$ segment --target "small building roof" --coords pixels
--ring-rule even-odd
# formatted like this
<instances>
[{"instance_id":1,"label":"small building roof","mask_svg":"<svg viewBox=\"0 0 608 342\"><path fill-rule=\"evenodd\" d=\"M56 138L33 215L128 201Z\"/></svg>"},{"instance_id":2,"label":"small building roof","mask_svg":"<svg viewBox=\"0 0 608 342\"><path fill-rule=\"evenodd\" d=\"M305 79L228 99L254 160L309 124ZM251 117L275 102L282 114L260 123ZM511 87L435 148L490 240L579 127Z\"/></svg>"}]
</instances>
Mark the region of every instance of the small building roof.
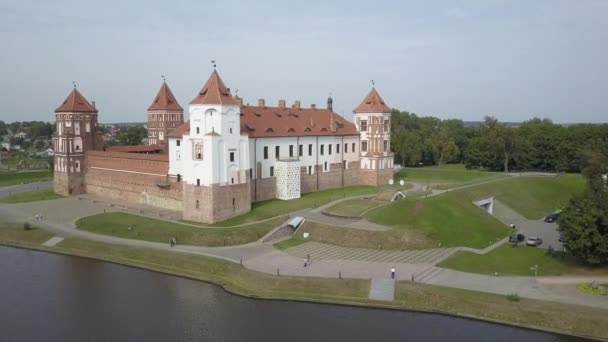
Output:
<instances>
[{"instance_id":1,"label":"small building roof","mask_svg":"<svg viewBox=\"0 0 608 342\"><path fill-rule=\"evenodd\" d=\"M376 87L372 87L372 88L368 94L361 103L354 109L353 113L389 113L392 111L390 107L386 105L384 101L375 88Z\"/></svg>"},{"instance_id":2,"label":"small building roof","mask_svg":"<svg viewBox=\"0 0 608 342\"><path fill-rule=\"evenodd\" d=\"M65 112L88 113L99 113L85 98L76 88L74 88L67 97L62 103L55 111L56 113Z\"/></svg>"},{"instance_id":3,"label":"small building roof","mask_svg":"<svg viewBox=\"0 0 608 342\"><path fill-rule=\"evenodd\" d=\"M183 112L183 108L179 105L177 101L169 87L164 80L152 104L149 106L148 111L156 111L161 110L174 111L178 111Z\"/></svg>"},{"instance_id":4,"label":"small building roof","mask_svg":"<svg viewBox=\"0 0 608 342\"><path fill-rule=\"evenodd\" d=\"M214 70L201 90L198 94L189 104L200 104L215 105L219 104L224 105L240 105L240 100L232 95L229 88L227 88L216 70Z\"/></svg>"}]
</instances>

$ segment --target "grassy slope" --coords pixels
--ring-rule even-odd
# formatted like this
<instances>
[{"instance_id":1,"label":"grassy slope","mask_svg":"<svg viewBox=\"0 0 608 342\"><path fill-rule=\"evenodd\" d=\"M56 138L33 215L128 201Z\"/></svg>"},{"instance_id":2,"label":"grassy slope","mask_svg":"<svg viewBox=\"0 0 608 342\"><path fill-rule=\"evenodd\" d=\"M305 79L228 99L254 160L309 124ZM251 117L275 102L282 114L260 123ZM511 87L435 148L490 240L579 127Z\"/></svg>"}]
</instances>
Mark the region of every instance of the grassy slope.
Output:
<instances>
[{"instance_id":1,"label":"grassy slope","mask_svg":"<svg viewBox=\"0 0 608 342\"><path fill-rule=\"evenodd\" d=\"M494 182L480 185L457 191L462 193L462 198L471 201L485 197L494 196L524 216L529 219L539 219L554 210L561 208L566 205L571 196L584 190L585 186L585 180L581 175L575 174L568 174L557 177L521 177Z\"/></svg>"},{"instance_id":2,"label":"grassy slope","mask_svg":"<svg viewBox=\"0 0 608 342\"><path fill-rule=\"evenodd\" d=\"M449 165L415 168L405 168L399 171L399 173L395 175L395 179L403 179L407 181L412 181L436 183L456 183L467 182L500 175L500 173L475 170L466 170L463 165L457 164L459 165Z\"/></svg>"},{"instance_id":3,"label":"grassy slope","mask_svg":"<svg viewBox=\"0 0 608 342\"><path fill-rule=\"evenodd\" d=\"M179 244L210 246L226 246L243 244L255 241L283 222L287 218L281 217L264 222L236 228L210 228L196 227L119 212L99 214L79 219L76 224L80 229L96 233L134 239L168 243L173 236Z\"/></svg>"},{"instance_id":4,"label":"grassy slope","mask_svg":"<svg viewBox=\"0 0 608 342\"><path fill-rule=\"evenodd\" d=\"M285 249L309 241L314 241L348 247L377 249L394 250L406 250L427 248L432 246L432 242L422 234L416 231L408 230L374 231L346 228L320 224L312 222L306 222L298 231L297 236L274 245L278 248ZM302 237L304 232L310 233L309 238L305 241Z\"/></svg>"},{"instance_id":5,"label":"grassy slope","mask_svg":"<svg viewBox=\"0 0 608 342\"><path fill-rule=\"evenodd\" d=\"M506 244L484 255L480 255L468 252L460 252L439 264L438 266L466 272L486 274L492 274L495 272L506 275L521 275L530 276L535 273L529 269L537 263L540 276L574 274L583 274L608 273L608 267L598 268L592 269L588 268L584 268L570 258L559 253L554 256L546 255L544 249L524 246L513 247L509 244Z\"/></svg>"},{"instance_id":6,"label":"grassy slope","mask_svg":"<svg viewBox=\"0 0 608 342\"><path fill-rule=\"evenodd\" d=\"M385 204L385 203L375 201L368 199L354 199L341 202L325 210L331 214L345 216L359 216L365 211L379 206Z\"/></svg>"},{"instance_id":7,"label":"grassy slope","mask_svg":"<svg viewBox=\"0 0 608 342\"><path fill-rule=\"evenodd\" d=\"M30 231L25 231L22 225L4 223L0 223L0 242L3 242L18 245L39 245L51 238L54 235L44 230L38 229L32 226Z\"/></svg>"},{"instance_id":8,"label":"grassy slope","mask_svg":"<svg viewBox=\"0 0 608 342\"><path fill-rule=\"evenodd\" d=\"M36 190L34 191L17 193L7 197L0 198L0 203L18 203L38 201L55 199L59 198L63 198L63 196L55 193L53 190Z\"/></svg>"},{"instance_id":9,"label":"grassy slope","mask_svg":"<svg viewBox=\"0 0 608 342\"><path fill-rule=\"evenodd\" d=\"M252 203L252 210L248 213L224 221L214 226L232 226L250 222L254 222L265 219L285 214L296 211L319 206L340 198L370 194L374 193L378 190L374 187L368 186L353 186L304 194L301 198L287 201L276 199L269 200Z\"/></svg>"},{"instance_id":10,"label":"grassy slope","mask_svg":"<svg viewBox=\"0 0 608 342\"><path fill-rule=\"evenodd\" d=\"M278 277L248 270L236 264L213 258L139 248L113 245L69 238L50 250L58 252L107 260L216 283L234 292L246 295L290 299L323 300L338 302L355 303L363 305L377 303L367 299L369 288L369 280L310 278L285 276ZM600 337L608 336L608 310L527 299L516 302L508 301L506 296L406 282L397 282L394 302L382 302L381 305L392 305L396 307L474 316L483 319L499 320L517 325L533 325L570 333ZM16 239L16 244L40 249L39 243L30 243L26 241L40 241L39 232L48 233L35 230L26 232L21 229L0 229L0 243L10 243L10 239Z\"/></svg>"},{"instance_id":11,"label":"grassy slope","mask_svg":"<svg viewBox=\"0 0 608 342\"><path fill-rule=\"evenodd\" d=\"M53 171L29 171L27 172L0 172L0 186L6 186L24 183L36 182L41 181L52 180L53 176Z\"/></svg>"},{"instance_id":12,"label":"grassy slope","mask_svg":"<svg viewBox=\"0 0 608 342\"><path fill-rule=\"evenodd\" d=\"M479 209L469 201L464 200L455 192L425 199L414 200L409 198L370 212L369 220L382 224L395 226L395 229L416 229L428 234L429 238L441 244L442 247L455 246L465 246L477 248L483 248L508 235L509 229L495 218Z\"/></svg>"}]
</instances>

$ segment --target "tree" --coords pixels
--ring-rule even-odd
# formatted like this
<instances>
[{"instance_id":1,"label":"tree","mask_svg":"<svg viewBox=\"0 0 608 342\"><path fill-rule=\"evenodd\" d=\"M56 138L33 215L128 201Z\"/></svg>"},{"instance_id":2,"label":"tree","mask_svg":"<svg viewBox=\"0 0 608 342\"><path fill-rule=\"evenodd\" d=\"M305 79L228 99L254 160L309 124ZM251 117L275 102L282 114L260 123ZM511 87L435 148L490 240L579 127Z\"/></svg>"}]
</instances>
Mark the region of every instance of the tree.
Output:
<instances>
[{"instance_id":1,"label":"tree","mask_svg":"<svg viewBox=\"0 0 608 342\"><path fill-rule=\"evenodd\" d=\"M566 239L564 245L571 254L588 264L608 264L608 188L603 177L608 171L608 146L605 141L600 141L598 145L593 147L585 153L586 159L583 171L589 185L587 191L581 195L572 198L558 220L559 230Z\"/></svg>"},{"instance_id":2,"label":"tree","mask_svg":"<svg viewBox=\"0 0 608 342\"><path fill-rule=\"evenodd\" d=\"M130 127L127 129L120 132L118 136L118 140L121 145L140 145L145 137L147 137L147 130L143 127L140 126L136 127Z\"/></svg>"},{"instance_id":3,"label":"tree","mask_svg":"<svg viewBox=\"0 0 608 342\"><path fill-rule=\"evenodd\" d=\"M447 126L442 124L442 125L431 137L431 142L435 158L438 158L437 163L440 165L446 161L450 161L459 155L459 150L452 135Z\"/></svg>"}]
</instances>

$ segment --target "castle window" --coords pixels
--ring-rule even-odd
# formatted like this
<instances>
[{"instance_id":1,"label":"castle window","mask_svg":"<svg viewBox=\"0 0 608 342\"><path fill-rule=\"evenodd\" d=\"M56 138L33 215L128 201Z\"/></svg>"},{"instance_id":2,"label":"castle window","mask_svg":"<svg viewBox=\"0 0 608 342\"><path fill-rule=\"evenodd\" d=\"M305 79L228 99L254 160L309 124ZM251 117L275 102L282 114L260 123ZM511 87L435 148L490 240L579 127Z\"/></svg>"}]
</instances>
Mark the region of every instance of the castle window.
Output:
<instances>
[{"instance_id":1,"label":"castle window","mask_svg":"<svg viewBox=\"0 0 608 342\"><path fill-rule=\"evenodd\" d=\"M388 149L388 140L384 140L383 144L384 152L389 152Z\"/></svg>"},{"instance_id":2,"label":"castle window","mask_svg":"<svg viewBox=\"0 0 608 342\"><path fill-rule=\"evenodd\" d=\"M348 145L346 142L344 145L344 153L348 153Z\"/></svg>"},{"instance_id":3,"label":"castle window","mask_svg":"<svg viewBox=\"0 0 608 342\"><path fill-rule=\"evenodd\" d=\"M233 132L233 131L232 127L229 129L231 135Z\"/></svg>"},{"instance_id":4,"label":"castle window","mask_svg":"<svg viewBox=\"0 0 608 342\"><path fill-rule=\"evenodd\" d=\"M203 158L202 149L202 144L198 143L200 144L195 144L195 150L194 148L195 155L195 159L200 160L204 159Z\"/></svg>"},{"instance_id":5,"label":"castle window","mask_svg":"<svg viewBox=\"0 0 608 342\"><path fill-rule=\"evenodd\" d=\"M231 184L234 184L234 178L231 178Z\"/></svg>"},{"instance_id":6,"label":"castle window","mask_svg":"<svg viewBox=\"0 0 608 342\"><path fill-rule=\"evenodd\" d=\"M199 185L200 187L200 179L197 179L196 183L198 187Z\"/></svg>"},{"instance_id":7,"label":"castle window","mask_svg":"<svg viewBox=\"0 0 608 342\"><path fill-rule=\"evenodd\" d=\"M293 145L289 145L289 157L293 157Z\"/></svg>"},{"instance_id":8,"label":"castle window","mask_svg":"<svg viewBox=\"0 0 608 342\"><path fill-rule=\"evenodd\" d=\"M280 153L280 146L275 146L275 158L278 159L279 159Z\"/></svg>"},{"instance_id":9,"label":"castle window","mask_svg":"<svg viewBox=\"0 0 608 342\"><path fill-rule=\"evenodd\" d=\"M177 147L181 146L181 140L177 139L179 140L176 140L176 146L179 146Z\"/></svg>"},{"instance_id":10,"label":"castle window","mask_svg":"<svg viewBox=\"0 0 608 342\"><path fill-rule=\"evenodd\" d=\"M320 155L324 155L324 146L322 143L320 146Z\"/></svg>"},{"instance_id":11,"label":"castle window","mask_svg":"<svg viewBox=\"0 0 608 342\"><path fill-rule=\"evenodd\" d=\"M344 170L347 169L347 164L346 160L343 160L342 163L342 167Z\"/></svg>"},{"instance_id":12,"label":"castle window","mask_svg":"<svg viewBox=\"0 0 608 342\"><path fill-rule=\"evenodd\" d=\"M328 154L331 155L332 153L332 144L328 144Z\"/></svg>"},{"instance_id":13,"label":"castle window","mask_svg":"<svg viewBox=\"0 0 608 342\"><path fill-rule=\"evenodd\" d=\"M340 144L336 144L336 153L339 154L340 152Z\"/></svg>"},{"instance_id":14,"label":"castle window","mask_svg":"<svg viewBox=\"0 0 608 342\"><path fill-rule=\"evenodd\" d=\"M389 120L384 120L384 132L388 132L389 126Z\"/></svg>"},{"instance_id":15,"label":"castle window","mask_svg":"<svg viewBox=\"0 0 608 342\"><path fill-rule=\"evenodd\" d=\"M355 153L356 151L356 144L354 143L352 143L352 152Z\"/></svg>"},{"instance_id":16,"label":"castle window","mask_svg":"<svg viewBox=\"0 0 608 342\"><path fill-rule=\"evenodd\" d=\"M252 169L249 169L249 177L251 180L253 175L252 174Z\"/></svg>"},{"instance_id":17,"label":"castle window","mask_svg":"<svg viewBox=\"0 0 608 342\"><path fill-rule=\"evenodd\" d=\"M312 175L312 166L308 166L308 175Z\"/></svg>"},{"instance_id":18,"label":"castle window","mask_svg":"<svg viewBox=\"0 0 608 342\"><path fill-rule=\"evenodd\" d=\"M274 168L272 165L270 168L270 177L273 177L274 175Z\"/></svg>"},{"instance_id":19,"label":"castle window","mask_svg":"<svg viewBox=\"0 0 608 342\"><path fill-rule=\"evenodd\" d=\"M300 157L303 156L303 146L301 143L299 146L299 155Z\"/></svg>"},{"instance_id":20,"label":"castle window","mask_svg":"<svg viewBox=\"0 0 608 342\"><path fill-rule=\"evenodd\" d=\"M234 152L230 152L230 162L234 162Z\"/></svg>"},{"instance_id":21,"label":"castle window","mask_svg":"<svg viewBox=\"0 0 608 342\"><path fill-rule=\"evenodd\" d=\"M268 146L264 146L264 159L268 159Z\"/></svg>"},{"instance_id":22,"label":"castle window","mask_svg":"<svg viewBox=\"0 0 608 342\"><path fill-rule=\"evenodd\" d=\"M177 174L177 182L181 182L181 174Z\"/></svg>"},{"instance_id":23,"label":"castle window","mask_svg":"<svg viewBox=\"0 0 608 342\"><path fill-rule=\"evenodd\" d=\"M308 147L308 155L311 156L312 156L312 149L313 145L311 144L309 144Z\"/></svg>"},{"instance_id":24,"label":"castle window","mask_svg":"<svg viewBox=\"0 0 608 342\"><path fill-rule=\"evenodd\" d=\"M199 209L200 205L200 201L198 200L196 200L196 209Z\"/></svg>"},{"instance_id":25,"label":"castle window","mask_svg":"<svg viewBox=\"0 0 608 342\"><path fill-rule=\"evenodd\" d=\"M360 123L360 131L365 132L367 131L367 120L361 120Z\"/></svg>"},{"instance_id":26,"label":"castle window","mask_svg":"<svg viewBox=\"0 0 608 342\"><path fill-rule=\"evenodd\" d=\"M361 141L361 152L367 152L367 141Z\"/></svg>"},{"instance_id":27,"label":"castle window","mask_svg":"<svg viewBox=\"0 0 608 342\"><path fill-rule=\"evenodd\" d=\"M196 127L196 133L199 134L200 132L200 128L198 127Z\"/></svg>"},{"instance_id":28,"label":"castle window","mask_svg":"<svg viewBox=\"0 0 608 342\"><path fill-rule=\"evenodd\" d=\"M324 162L324 171L328 171L328 162Z\"/></svg>"}]
</instances>

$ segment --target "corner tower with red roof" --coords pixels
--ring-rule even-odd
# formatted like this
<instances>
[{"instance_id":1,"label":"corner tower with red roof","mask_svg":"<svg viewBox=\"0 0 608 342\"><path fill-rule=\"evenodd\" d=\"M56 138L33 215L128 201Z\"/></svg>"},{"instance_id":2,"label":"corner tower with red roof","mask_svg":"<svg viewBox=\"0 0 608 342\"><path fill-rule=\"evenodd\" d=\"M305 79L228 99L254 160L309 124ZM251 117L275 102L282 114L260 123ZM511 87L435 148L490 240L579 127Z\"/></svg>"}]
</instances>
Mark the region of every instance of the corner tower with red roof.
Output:
<instances>
[{"instance_id":1,"label":"corner tower with red roof","mask_svg":"<svg viewBox=\"0 0 608 342\"><path fill-rule=\"evenodd\" d=\"M153 102L148 109L148 145L157 145L165 154L168 150L167 145L167 135L173 131L183 123L183 109L179 104L166 82L164 80Z\"/></svg>"},{"instance_id":2,"label":"corner tower with red roof","mask_svg":"<svg viewBox=\"0 0 608 342\"><path fill-rule=\"evenodd\" d=\"M75 87L56 110L56 131L53 137L54 151L54 191L65 196L86 193L85 176L85 153L89 150L103 149L100 137L97 133L97 109L87 101Z\"/></svg>"},{"instance_id":3,"label":"corner tower with red roof","mask_svg":"<svg viewBox=\"0 0 608 342\"><path fill-rule=\"evenodd\" d=\"M361 104L354 109L354 119L356 127L360 134L360 175L362 184L378 186L379 185L387 184L392 177L393 173L393 154L390 150L390 133L391 108L387 105L374 87L372 88Z\"/></svg>"}]
</instances>

